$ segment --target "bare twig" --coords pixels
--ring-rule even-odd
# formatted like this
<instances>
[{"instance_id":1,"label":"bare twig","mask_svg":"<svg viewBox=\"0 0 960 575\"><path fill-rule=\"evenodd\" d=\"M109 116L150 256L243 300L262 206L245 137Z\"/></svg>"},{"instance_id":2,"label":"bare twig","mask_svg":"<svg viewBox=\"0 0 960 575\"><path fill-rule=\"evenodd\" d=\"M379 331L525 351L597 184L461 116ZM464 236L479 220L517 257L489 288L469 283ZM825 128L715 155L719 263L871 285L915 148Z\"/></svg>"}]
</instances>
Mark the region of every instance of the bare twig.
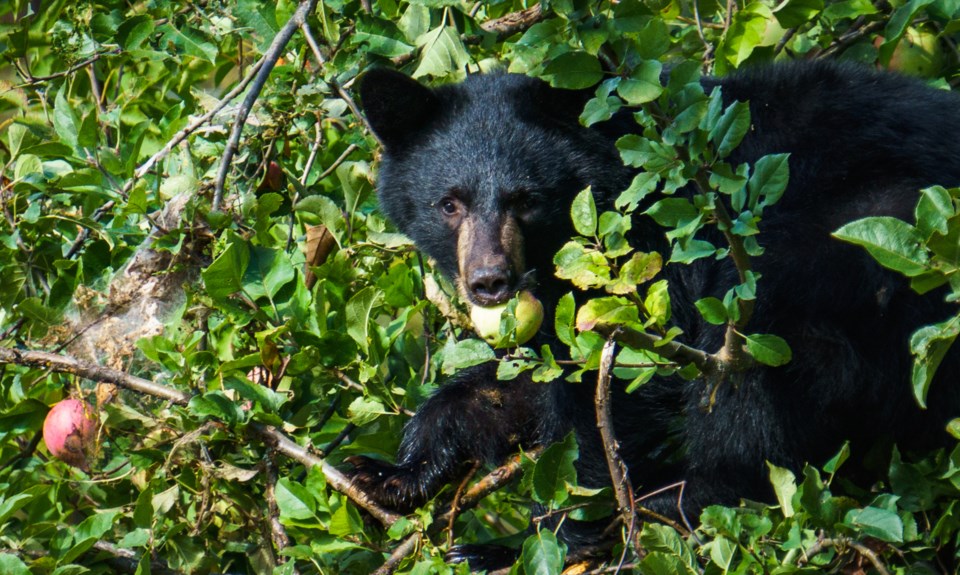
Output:
<instances>
[{"instance_id":1,"label":"bare twig","mask_svg":"<svg viewBox=\"0 0 960 575\"><path fill-rule=\"evenodd\" d=\"M638 532L635 528L635 505L627 469L619 453L619 446L615 436L610 403L610 385L616 346L616 331L609 336L602 349L595 400L597 424L602 440L605 456L612 485L618 505L618 509L623 525L629 527L628 540L632 541L636 551L640 553L641 549Z\"/></svg>"},{"instance_id":2,"label":"bare twig","mask_svg":"<svg viewBox=\"0 0 960 575\"><path fill-rule=\"evenodd\" d=\"M90 227L84 227L78 234L76 238L64 257L66 259L72 259L78 252L90 235ZM97 222L115 206L115 201L111 200L101 206L95 210L91 217L94 222Z\"/></svg>"},{"instance_id":3,"label":"bare twig","mask_svg":"<svg viewBox=\"0 0 960 575\"><path fill-rule=\"evenodd\" d=\"M7 461L0 465L0 473L20 460L27 458L33 455L42 438L42 431L37 431L29 442L17 453L8 459Z\"/></svg>"},{"instance_id":4,"label":"bare twig","mask_svg":"<svg viewBox=\"0 0 960 575\"><path fill-rule=\"evenodd\" d=\"M157 152L135 170L133 179L124 186L124 191L129 192L137 180L143 177L152 170L156 163L166 157L174 148L211 119L224 108L238 95L243 92L254 78L264 63L264 59L260 58L249 70L247 75L216 104L213 108L181 130Z\"/></svg>"},{"instance_id":5,"label":"bare twig","mask_svg":"<svg viewBox=\"0 0 960 575\"><path fill-rule=\"evenodd\" d=\"M338 158L328 167L320 175L317 180L318 182L324 179L334 172L349 156L352 153L358 149L357 144L350 144Z\"/></svg>"},{"instance_id":6,"label":"bare twig","mask_svg":"<svg viewBox=\"0 0 960 575\"><path fill-rule=\"evenodd\" d=\"M804 551L803 555L798 559L798 565L802 566L808 563L811 558L827 548L834 547L841 553L844 547L848 547L854 550L869 561L877 572L883 575L890 575L890 572L876 553L864 544L845 538L824 538L819 540L812 546L808 549Z\"/></svg>"},{"instance_id":7,"label":"bare twig","mask_svg":"<svg viewBox=\"0 0 960 575\"><path fill-rule=\"evenodd\" d=\"M275 465L271 457L267 456L264 460L264 464L266 473L266 483L264 494L267 505L268 520L272 542L277 552L276 554L282 564L286 560L282 550L289 546L291 542L279 518L280 512L275 496L275 487L277 480L277 473Z\"/></svg>"},{"instance_id":8,"label":"bare twig","mask_svg":"<svg viewBox=\"0 0 960 575\"><path fill-rule=\"evenodd\" d=\"M79 63L72 66L66 70L49 75L40 77L32 76L28 70L24 70L17 66L18 72L19 70L28 81L16 87L23 88L69 75L97 61L105 56L121 54L122 50L119 48L114 49L99 53Z\"/></svg>"},{"instance_id":9,"label":"bare twig","mask_svg":"<svg viewBox=\"0 0 960 575\"><path fill-rule=\"evenodd\" d=\"M391 554L385 563L372 574L375 575L390 575L395 571L402 561L402 560L416 551L422 539L422 533L416 532L406 538Z\"/></svg>"},{"instance_id":10,"label":"bare twig","mask_svg":"<svg viewBox=\"0 0 960 575\"><path fill-rule=\"evenodd\" d=\"M289 20L277 34L262 58L262 63L252 83L249 91L240 106L222 159L215 185L214 197L210 208L215 212L220 210L227 175L230 169L233 157L238 149L243 127L251 110L270 74L295 31L300 27L307 17L315 8L318 0L303 0Z\"/></svg>"},{"instance_id":11,"label":"bare twig","mask_svg":"<svg viewBox=\"0 0 960 575\"><path fill-rule=\"evenodd\" d=\"M55 354L39 351L29 351L0 347L0 363L9 363L76 375L94 381L110 383L180 404L185 404L190 400L190 395L175 389L138 377L108 368L80 361L68 356Z\"/></svg>"},{"instance_id":12,"label":"bare twig","mask_svg":"<svg viewBox=\"0 0 960 575\"><path fill-rule=\"evenodd\" d=\"M448 547L452 547L454 539L454 524L457 516L460 510L460 502L469 483L480 467L480 461L473 463L470 471L464 476L460 483L450 504L449 511L445 514L449 516L447 523L447 541Z\"/></svg>"},{"instance_id":13,"label":"bare twig","mask_svg":"<svg viewBox=\"0 0 960 575\"><path fill-rule=\"evenodd\" d=\"M517 33L524 32L535 24L545 19L547 15L542 11L542 7L539 3L529 8L515 12L481 23L480 28L486 32L496 34L498 41L505 39ZM464 43L471 44L482 43L483 35L463 35L462 39Z\"/></svg>"},{"instance_id":14,"label":"bare twig","mask_svg":"<svg viewBox=\"0 0 960 575\"><path fill-rule=\"evenodd\" d=\"M319 67L325 65L326 59L323 55L309 25L309 23L305 21L301 26L301 30L318 63Z\"/></svg>"}]
</instances>

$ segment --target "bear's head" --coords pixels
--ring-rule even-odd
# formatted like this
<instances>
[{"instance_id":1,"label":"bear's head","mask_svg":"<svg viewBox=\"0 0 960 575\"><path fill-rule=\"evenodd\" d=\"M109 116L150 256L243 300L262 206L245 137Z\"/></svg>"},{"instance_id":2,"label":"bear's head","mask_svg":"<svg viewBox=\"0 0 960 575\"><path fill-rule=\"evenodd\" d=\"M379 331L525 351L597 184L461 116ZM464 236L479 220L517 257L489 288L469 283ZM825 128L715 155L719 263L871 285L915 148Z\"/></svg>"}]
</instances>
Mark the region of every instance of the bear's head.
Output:
<instances>
[{"instance_id":1,"label":"bear's head","mask_svg":"<svg viewBox=\"0 0 960 575\"><path fill-rule=\"evenodd\" d=\"M589 185L600 203L624 187L630 178L611 140L579 124L578 116L591 93L555 89L540 80L513 74L472 75L463 83L431 89L397 72L377 68L366 73L359 90L368 124L384 145L377 192L386 215L456 282L461 295L476 305L489 306L504 302L520 289L530 289L537 280L542 285L553 277L553 255L571 235L570 206L575 195Z\"/></svg>"}]
</instances>

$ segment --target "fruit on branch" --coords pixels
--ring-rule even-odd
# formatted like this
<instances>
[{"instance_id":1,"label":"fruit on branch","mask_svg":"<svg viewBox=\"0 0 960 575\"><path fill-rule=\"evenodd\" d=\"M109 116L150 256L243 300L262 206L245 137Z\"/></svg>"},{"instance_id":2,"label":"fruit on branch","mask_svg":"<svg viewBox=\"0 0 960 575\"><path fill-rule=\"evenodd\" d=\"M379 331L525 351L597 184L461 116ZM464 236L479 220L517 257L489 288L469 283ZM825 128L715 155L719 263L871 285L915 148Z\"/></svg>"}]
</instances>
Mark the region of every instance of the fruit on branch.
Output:
<instances>
[{"instance_id":1,"label":"fruit on branch","mask_svg":"<svg viewBox=\"0 0 960 575\"><path fill-rule=\"evenodd\" d=\"M470 316L473 323L475 332L489 343L497 347L511 347L524 344L532 338L538 331L543 319L543 307L540 301L529 291L522 291L517 296L517 300L513 315L515 322L515 337L501 337L500 330L502 315L508 310L509 302L494 306L485 307L475 305L471 306Z\"/></svg>"},{"instance_id":2,"label":"fruit on branch","mask_svg":"<svg viewBox=\"0 0 960 575\"><path fill-rule=\"evenodd\" d=\"M94 445L99 421L96 413L88 403L75 399L65 399L56 404L48 413L43 426L43 438L50 453L59 459L72 466L87 470L87 456Z\"/></svg>"}]
</instances>

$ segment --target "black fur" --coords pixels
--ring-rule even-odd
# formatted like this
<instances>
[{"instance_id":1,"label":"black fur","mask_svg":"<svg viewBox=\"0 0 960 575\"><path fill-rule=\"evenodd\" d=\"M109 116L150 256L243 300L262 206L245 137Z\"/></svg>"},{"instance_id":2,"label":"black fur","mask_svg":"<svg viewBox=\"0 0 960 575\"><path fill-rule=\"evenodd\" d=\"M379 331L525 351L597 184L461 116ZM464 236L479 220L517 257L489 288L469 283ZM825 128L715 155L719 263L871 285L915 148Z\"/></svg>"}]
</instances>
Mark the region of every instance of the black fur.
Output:
<instances>
[{"instance_id":1,"label":"black fur","mask_svg":"<svg viewBox=\"0 0 960 575\"><path fill-rule=\"evenodd\" d=\"M944 424L958 411L958 353L948 355L931 390L928 412L920 411L910 393L908 337L918 326L947 318L951 311L938 295L917 296L902 277L881 268L862 249L831 239L830 233L849 221L874 214L911 220L919 189L932 184L960 186L960 100L952 93L929 88L916 80L833 63L777 65L704 83L721 86L725 100L750 101L753 128L730 160L749 163L768 153L790 152L790 184L781 202L765 211L759 238L766 251L752 263L761 278L758 304L748 330L784 336L793 350L793 361L782 368L755 367L720 387L712 411L703 409L705 386L702 381L656 380L629 395L619 391L613 403L616 432L638 494L683 479L685 511L692 515L709 503L734 503L743 497L771 500L764 461L796 469L805 462L821 464L848 439L857 455L884 439L912 449L945 442ZM436 206L442 197L456 192L472 213L493 219L510 213L521 222L528 270L536 270L536 292L549 311L570 287L553 277L552 255L570 237L569 206L576 193L591 184L599 203L608 203L631 181L609 137L575 123L582 97L548 88L538 80L512 75L473 76L461 84L429 90L394 72L373 70L365 78L360 92L370 123L386 145L379 175L380 202L387 215L451 276L458 274L455 231L445 224ZM358 459L354 477L384 503L405 509L421 503L471 459L495 463L522 445L554 442L575 428L580 446L579 476L582 485L603 486L609 482L593 414L592 385L557 382L546 386L523 380L499 383L491 366L483 366L460 373L421 407L406 429L395 466ZM676 323L684 330L683 341L710 352L722 347L723 330L701 320L691 303L706 296L721 297L737 280L731 262L709 260L667 267ZM662 228L640 215L634 220L634 246L643 251L665 248ZM659 513L677 515L675 492L644 502ZM534 205L522 213L516 206L518 193ZM565 533L569 541L579 539L575 528Z\"/></svg>"}]
</instances>

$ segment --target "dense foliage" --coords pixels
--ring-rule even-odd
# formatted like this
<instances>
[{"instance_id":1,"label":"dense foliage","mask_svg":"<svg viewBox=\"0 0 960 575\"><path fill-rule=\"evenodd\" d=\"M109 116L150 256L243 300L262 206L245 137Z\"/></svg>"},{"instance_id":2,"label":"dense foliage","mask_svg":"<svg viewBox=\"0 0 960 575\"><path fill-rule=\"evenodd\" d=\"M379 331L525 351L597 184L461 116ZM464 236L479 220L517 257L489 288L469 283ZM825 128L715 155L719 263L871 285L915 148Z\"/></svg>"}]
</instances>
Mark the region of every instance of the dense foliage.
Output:
<instances>
[{"instance_id":1,"label":"dense foliage","mask_svg":"<svg viewBox=\"0 0 960 575\"><path fill-rule=\"evenodd\" d=\"M790 361L790 350L777 335L749 332L750 303L764 291L747 264L763 244L761 212L781 195L788 179L788 159L770 155L751 167L723 162L750 127L749 109L688 88L697 76L780 59L835 58L917 74L948 90L960 73L960 3L955 0L866 1L560 0L553 1L347 0L264 3L253 0L50 1L5 0L0 7L0 362L0 573L278 573L466 572L442 561L449 544L504 540L524 549L516 573L560 573L566 552L524 502L537 501L556 514L617 518L610 488L597 492L577 487L573 439L518 461L522 477L458 513L447 510L467 487L455 485L408 518L379 512L345 487L336 469L350 454L394 455L405 418L450 372L494 359L504 380L531 369L539 382L561 378L593 386L611 326L661 341L677 336L660 268L708 257L733 257L742 273L725 298L696 302L705 319L744 333L749 360L775 365ZM371 65L396 67L430 84L498 68L542 77L562 88L600 87L581 117L589 125L626 106L637 111L638 132L618 142L625 163L645 170L609 211L599 213L589 194L579 196L572 213L578 234L556 255L557 273L577 287L609 293L577 309L571 296L560 301L556 328L565 350L519 348L501 356L473 334L452 289L377 212L374 191L377 147L350 94L358 75ZM956 568L960 520L960 449L932 454L879 457L880 479L869 487L844 478L846 452L801 476L770 466L777 506L710 507L691 527L646 524L638 536L641 552L603 549L587 570L606 562L642 573L942 572ZM932 188L919 193L915 223L883 218L850 223L836 235L865 247L924 291L947 283L958 298L958 191ZM95 440L75 467L53 457L41 434L50 407L67 397L85 399L100 418ZM937 363L960 331L960 319L947 319L914 335L914 390L922 403ZM697 364L636 346L619 350L615 373L634 389L659 373L697 374ZM671 240L671 253L638 253L624 240L635 210L649 194L664 194L646 211ZM719 226L726 243L714 246L698 231ZM700 191L693 202L669 194L691 183ZM334 466L282 443L282 433ZM614 525L630 543L630 527Z\"/></svg>"}]
</instances>

